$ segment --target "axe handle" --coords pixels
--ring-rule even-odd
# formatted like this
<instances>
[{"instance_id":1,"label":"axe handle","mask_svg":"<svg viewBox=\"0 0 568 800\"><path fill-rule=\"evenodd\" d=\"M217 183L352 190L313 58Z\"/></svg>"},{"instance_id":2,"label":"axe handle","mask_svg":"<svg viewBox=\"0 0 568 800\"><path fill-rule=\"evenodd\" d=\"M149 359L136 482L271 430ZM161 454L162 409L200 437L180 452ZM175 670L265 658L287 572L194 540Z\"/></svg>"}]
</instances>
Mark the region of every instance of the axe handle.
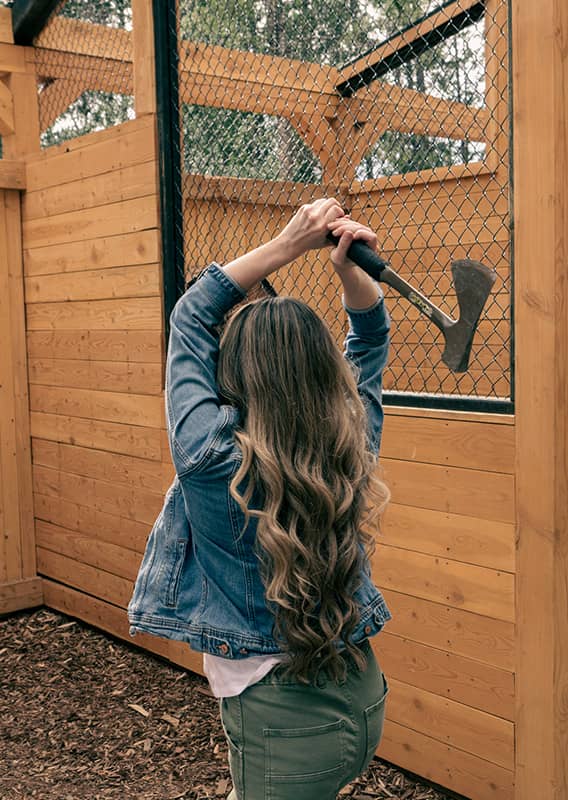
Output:
<instances>
[{"instance_id":1,"label":"axe handle","mask_svg":"<svg viewBox=\"0 0 568 800\"><path fill-rule=\"evenodd\" d=\"M422 294L401 277L364 242L355 240L351 245L347 254L349 258L375 280L388 284L415 306L418 310L435 324L440 330L444 331L455 323L454 319L443 312ZM328 239L336 245L339 241L337 237L328 234Z\"/></svg>"}]
</instances>

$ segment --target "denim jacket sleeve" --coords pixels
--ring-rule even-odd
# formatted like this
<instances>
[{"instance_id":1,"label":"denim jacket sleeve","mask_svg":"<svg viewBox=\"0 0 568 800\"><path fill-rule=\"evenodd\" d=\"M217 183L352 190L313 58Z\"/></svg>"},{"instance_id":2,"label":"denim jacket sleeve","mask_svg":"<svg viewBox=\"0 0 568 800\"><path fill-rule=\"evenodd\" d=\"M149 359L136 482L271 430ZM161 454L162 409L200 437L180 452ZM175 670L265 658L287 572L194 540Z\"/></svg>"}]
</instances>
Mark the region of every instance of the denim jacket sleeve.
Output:
<instances>
[{"instance_id":1,"label":"denim jacket sleeve","mask_svg":"<svg viewBox=\"0 0 568 800\"><path fill-rule=\"evenodd\" d=\"M219 342L217 328L228 311L245 296L244 292L217 264L212 264L178 301L170 317L170 333L166 369L165 399L168 434L172 457L178 476L197 468L203 463L229 420L231 408L221 405L216 382Z\"/></svg>"},{"instance_id":2,"label":"denim jacket sleeve","mask_svg":"<svg viewBox=\"0 0 568 800\"><path fill-rule=\"evenodd\" d=\"M356 368L359 393L367 410L368 420L368 438L371 451L376 454L379 452L384 415L382 405L382 374L387 362L389 343L390 320L382 294L375 305L366 310L353 310L345 306L349 319L349 328L345 341L344 355Z\"/></svg>"}]
</instances>

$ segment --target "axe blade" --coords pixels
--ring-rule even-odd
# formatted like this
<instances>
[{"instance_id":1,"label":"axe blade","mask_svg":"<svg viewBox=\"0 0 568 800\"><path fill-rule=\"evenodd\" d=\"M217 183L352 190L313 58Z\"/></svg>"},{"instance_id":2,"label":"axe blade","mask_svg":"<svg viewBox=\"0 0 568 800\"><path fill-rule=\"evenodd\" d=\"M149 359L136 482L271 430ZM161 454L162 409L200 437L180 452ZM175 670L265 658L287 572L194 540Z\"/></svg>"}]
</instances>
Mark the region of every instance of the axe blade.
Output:
<instances>
[{"instance_id":1,"label":"axe blade","mask_svg":"<svg viewBox=\"0 0 568 800\"><path fill-rule=\"evenodd\" d=\"M479 319L496 279L496 272L479 262L468 259L453 261L451 266L452 274L460 312L458 321L446 327L444 332L446 343L442 359L452 372L465 372L468 368L472 343Z\"/></svg>"}]
</instances>

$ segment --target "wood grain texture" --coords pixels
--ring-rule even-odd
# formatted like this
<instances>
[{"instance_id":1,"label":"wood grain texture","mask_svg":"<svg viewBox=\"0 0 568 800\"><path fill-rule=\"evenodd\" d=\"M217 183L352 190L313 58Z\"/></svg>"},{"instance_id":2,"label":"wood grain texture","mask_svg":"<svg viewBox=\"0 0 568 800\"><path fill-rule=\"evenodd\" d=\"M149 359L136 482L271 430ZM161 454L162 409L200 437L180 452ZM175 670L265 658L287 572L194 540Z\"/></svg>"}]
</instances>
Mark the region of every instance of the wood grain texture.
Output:
<instances>
[{"instance_id":1,"label":"wood grain texture","mask_svg":"<svg viewBox=\"0 0 568 800\"><path fill-rule=\"evenodd\" d=\"M509 770L513 770L514 758L514 727L512 723L499 717L438 696L417 687L409 685L391 677L389 683L390 689L389 700L389 719L426 735Z\"/></svg>"},{"instance_id":2,"label":"wood grain texture","mask_svg":"<svg viewBox=\"0 0 568 800\"><path fill-rule=\"evenodd\" d=\"M109 422L40 412L31 412L31 434L35 437L103 450L113 453L131 455L149 459L161 460L160 432L158 429L113 422Z\"/></svg>"},{"instance_id":3,"label":"wood grain texture","mask_svg":"<svg viewBox=\"0 0 568 800\"><path fill-rule=\"evenodd\" d=\"M400 548L487 567L497 570L511 573L515 573L515 524L490 521L473 517L390 503L386 510L381 528L380 541Z\"/></svg>"},{"instance_id":4,"label":"wood grain texture","mask_svg":"<svg viewBox=\"0 0 568 800\"><path fill-rule=\"evenodd\" d=\"M77 271L100 270L133 265L155 263L159 261L159 236L156 228L116 236L102 237L76 242L66 242L55 245L24 250L24 265L26 277L54 273L64 273Z\"/></svg>"},{"instance_id":5,"label":"wood grain texture","mask_svg":"<svg viewBox=\"0 0 568 800\"><path fill-rule=\"evenodd\" d=\"M42 605L44 601L43 597L42 580L37 577L33 577L5 583L0 583L0 614L8 614Z\"/></svg>"},{"instance_id":6,"label":"wood grain texture","mask_svg":"<svg viewBox=\"0 0 568 800\"><path fill-rule=\"evenodd\" d=\"M500 473L490 473L478 470L382 458L385 479L392 492L392 498L395 503L458 514L509 523L514 522L514 476Z\"/></svg>"},{"instance_id":7,"label":"wood grain texture","mask_svg":"<svg viewBox=\"0 0 568 800\"><path fill-rule=\"evenodd\" d=\"M131 363L145 363L162 365L163 333L158 329L150 331L136 330L97 330L73 329L60 331L46 330L30 331L28 327L27 343L30 357L61 359L79 358L91 361L113 361Z\"/></svg>"},{"instance_id":8,"label":"wood grain texture","mask_svg":"<svg viewBox=\"0 0 568 800\"><path fill-rule=\"evenodd\" d=\"M392 675L405 683L509 720L514 721L514 676L512 672L502 670L456 654L421 644L383 631L374 644L374 648L379 658L381 667L387 676Z\"/></svg>"},{"instance_id":9,"label":"wood grain texture","mask_svg":"<svg viewBox=\"0 0 568 800\"><path fill-rule=\"evenodd\" d=\"M35 492L47 496L54 496L86 507L145 523L151 528L163 505L163 493L121 484L115 484L108 481L63 472L36 464L33 468L34 486Z\"/></svg>"},{"instance_id":10,"label":"wood grain texture","mask_svg":"<svg viewBox=\"0 0 568 800\"><path fill-rule=\"evenodd\" d=\"M23 199L22 208L22 218L26 221L42 218L48 218L64 213L98 206L155 194L157 190L157 165L152 154L147 152L149 160L138 162L110 172L106 172L49 187L27 192ZM104 163L100 168L107 169Z\"/></svg>"},{"instance_id":11,"label":"wood grain texture","mask_svg":"<svg viewBox=\"0 0 568 800\"><path fill-rule=\"evenodd\" d=\"M457 608L417 597L413 593L413 586L406 586L402 593L381 587L381 571L380 566L374 572L376 582L382 589L387 603L394 617L388 624L388 632L404 638L482 662L510 672L515 670L515 631L513 623L501 621Z\"/></svg>"},{"instance_id":12,"label":"wood grain texture","mask_svg":"<svg viewBox=\"0 0 568 800\"><path fill-rule=\"evenodd\" d=\"M107 391L141 394L161 395L163 387L161 364L152 364L112 361L97 361L57 358L46 358L42 359L30 358L29 363L30 384L40 384L50 386L65 386L86 389L97 389L103 385Z\"/></svg>"},{"instance_id":13,"label":"wood grain texture","mask_svg":"<svg viewBox=\"0 0 568 800\"><path fill-rule=\"evenodd\" d=\"M515 192L514 197L515 259L515 305L517 437L517 607L518 611L517 680L516 800L560 800L568 795L568 436L567 423L568 373L568 288L566 279L568 214L568 163L566 143L568 138L568 6L559 0L544 0L536 6L528 0L512 0L514 143Z\"/></svg>"},{"instance_id":14,"label":"wood grain texture","mask_svg":"<svg viewBox=\"0 0 568 800\"><path fill-rule=\"evenodd\" d=\"M418 597L508 622L514 622L514 576L506 573L411 551L379 543L373 558L373 566L381 587L400 592L409 592Z\"/></svg>"},{"instance_id":15,"label":"wood grain texture","mask_svg":"<svg viewBox=\"0 0 568 800\"><path fill-rule=\"evenodd\" d=\"M509 770L413 730L406 726L390 720L387 712L383 736L378 752L379 756L435 783L440 784L461 795L479 800L513 800L514 792L514 772Z\"/></svg>"}]
</instances>

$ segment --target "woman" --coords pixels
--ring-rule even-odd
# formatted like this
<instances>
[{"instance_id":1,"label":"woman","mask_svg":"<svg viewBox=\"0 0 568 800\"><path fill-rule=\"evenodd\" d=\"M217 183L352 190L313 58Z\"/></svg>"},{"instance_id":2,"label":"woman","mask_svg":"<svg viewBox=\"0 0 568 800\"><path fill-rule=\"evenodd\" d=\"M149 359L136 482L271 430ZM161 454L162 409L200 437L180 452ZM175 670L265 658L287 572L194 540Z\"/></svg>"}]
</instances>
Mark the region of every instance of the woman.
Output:
<instances>
[{"instance_id":1,"label":"woman","mask_svg":"<svg viewBox=\"0 0 568 800\"><path fill-rule=\"evenodd\" d=\"M346 257L349 246L355 237L376 248L376 237L370 229L349 219L335 199L323 199L302 207L275 239L222 267L213 264L178 302L172 314L166 377L167 423L176 476L150 536L129 609L132 634L139 630L189 642L193 649L204 653L204 668L215 695L220 698L221 718L228 742L233 789L229 800L329 800L368 766L381 737L387 686L368 641L391 617L381 595L371 581L369 561L377 519L389 493L375 475L382 423L381 376L387 357L389 323L379 286ZM219 342L219 328L228 313L256 283L312 249L328 246L330 232L340 240L331 252L331 261L342 282L350 326L343 357L326 326L308 306L291 298L271 298L244 305L229 319Z\"/></svg>"}]
</instances>

